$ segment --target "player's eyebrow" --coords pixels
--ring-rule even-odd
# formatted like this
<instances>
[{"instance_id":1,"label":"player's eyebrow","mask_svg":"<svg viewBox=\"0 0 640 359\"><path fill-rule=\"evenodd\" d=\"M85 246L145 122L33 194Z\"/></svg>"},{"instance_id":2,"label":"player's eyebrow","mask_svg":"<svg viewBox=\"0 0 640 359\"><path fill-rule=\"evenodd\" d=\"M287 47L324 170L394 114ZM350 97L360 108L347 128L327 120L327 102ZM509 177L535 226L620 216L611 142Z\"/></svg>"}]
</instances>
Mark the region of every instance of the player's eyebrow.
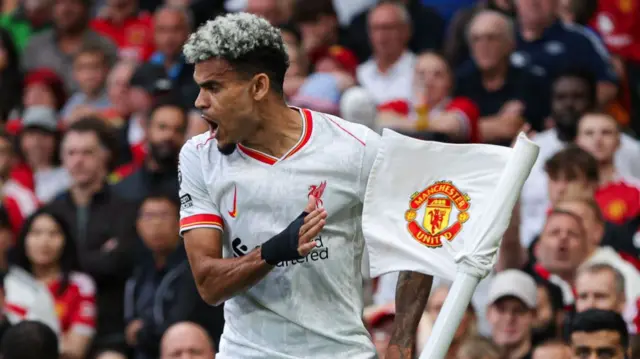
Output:
<instances>
[{"instance_id":1,"label":"player's eyebrow","mask_svg":"<svg viewBox=\"0 0 640 359\"><path fill-rule=\"evenodd\" d=\"M201 88L203 88L207 89L221 86L221 83L215 80L207 80L196 84Z\"/></svg>"}]
</instances>

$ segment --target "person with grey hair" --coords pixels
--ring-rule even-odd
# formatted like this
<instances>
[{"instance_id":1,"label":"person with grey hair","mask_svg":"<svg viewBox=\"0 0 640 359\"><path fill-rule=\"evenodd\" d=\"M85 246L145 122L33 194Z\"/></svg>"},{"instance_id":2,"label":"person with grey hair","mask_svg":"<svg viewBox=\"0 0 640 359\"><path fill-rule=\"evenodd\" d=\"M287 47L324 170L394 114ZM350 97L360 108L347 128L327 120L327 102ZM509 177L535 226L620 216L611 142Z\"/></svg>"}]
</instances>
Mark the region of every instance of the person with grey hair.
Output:
<instances>
[{"instance_id":1,"label":"person with grey hair","mask_svg":"<svg viewBox=\"0 0 640 359\"><path fill-rule=\"evenodd\" d=\"M518 69L511 65L509 58L516 45L514 36L513 23L509 17L495 10L481 10L473 17L467 28L467 37L474 65L463 66L459 71L456 86L456 95L469 98L480 107L479 127L480 137L483 142L502 144L509 144L523 125L525 120L536 130L543 130L543 118L548 114L548 105L540 76L527 69Z\"/></svg>"},{"instance_id":2,"label":"person with grey hair","mask_svg":"<svg viewBox=\"0 0 640 359\"><path fill-rule=\"evenodd\" d=\"M226 324L221 338L218 358L376 358L375 348L362 320L362 275L364 243L361 226L362 207L369 173L381 142L380 136L364 126L345 121L337 117L304 109L288 107L284 99L283 84L289 62L280 31L262 18L246 13L224 15L208 22L191 35L183 50L187 61L195 64L194 79L201 89L195 104L211 129L189 140L181 149L179 171L181 210L180 230L199 292L208 304L224 304ZM399 278L395 324L387 358L410 358L413 354L416 328L430 291L432 277L404 271Z\"/></svg>"},{"instance_id":3,"label":"person with grey hair","mask_svg":"<svg viewBox=\"0 0 640 359\"><path fill-rule=\"evenodd\" d=\"M576 294L576 311L581 312L590 309L612 310L622 314L626 304L624 276L615 268L609 264L601 263L587 264L579 268L576 277L575 286Z\"/></svg>"}]
</instances>

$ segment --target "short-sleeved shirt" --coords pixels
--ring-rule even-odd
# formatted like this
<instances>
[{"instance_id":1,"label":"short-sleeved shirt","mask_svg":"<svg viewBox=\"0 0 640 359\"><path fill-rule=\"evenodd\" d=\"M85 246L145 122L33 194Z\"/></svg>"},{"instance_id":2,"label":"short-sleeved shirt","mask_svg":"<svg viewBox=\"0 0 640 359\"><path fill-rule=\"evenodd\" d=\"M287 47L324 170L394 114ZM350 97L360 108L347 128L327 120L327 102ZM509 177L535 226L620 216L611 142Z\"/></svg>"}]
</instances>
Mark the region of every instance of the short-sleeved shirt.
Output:
<instances>
[{"instance_id":1,"label":"short-sleeved shirt","mask_svg":"<svg viewBox=\"0 0 640 359\"><path fill-rule=\"evenodd\" d=\"M489 91L484 87L480 71L471 63L467 63L457 72L455 90L455 95L470 98L479 108L481 117L496 115L505 103L514 100L520 100L525 106L523 117L537 131L543 131L543 120L549 113L549 103L550 99L548 94L545 76L534 72L529 69L510 66L506 76L505 82L501 88L494 91Z\"/></svg>"},{"instance_id":2,"label":"short-sleeved shirt","mask_svg":"<svg viewBox=\"0 0 640 359\"><path fill-rule=\"evenodd\" d=\"M523 39L521 35L517 33L517 47L510 57L512 65L520 68L529 67L534 71L546 76L549 83L561 73L571 69L580 69L590 71L600 81L616 82L617 78L610 61L608 52L596 35L580 25L567 25L558 21L545 30L541 38L530 42Z\"/></svg>"},{"instance_id":3,"label":"short-sleeved shirt","mask_svg":"<svg viewBox=\"0 0 640 359\"><path fill-rule=\"evenodd\" d=\"M361 226L361 217L365 187L381 138L367 127L321 113L300 109L303 133L298 143L280 159L239 145L233 154L225 156L218 151L216 140L207 133L194 137L185 144L180 155L181 233L197 228L214 228L223 232L223 256L227 258L243 256L284 229L301 214L311 194L328 212L326 224L316 240L317 248L304 258L280 263L265 277L252 287L225 302L225 326L220 345L220 358L375 358L375 351L361 318L363 307L361 269L364 243Z\"/></svg>"},{"instance_id":4,"label":"short-sleeved shirt","mask_svg":"<svg viewBox=\"0 0 640 359\"><path fill-rule=\"evenodd\" d=\"M62 333L73 332L78 334L90 336L95 332L96 318L96 289L95 284L92 278L85 274L76 272L72 272L69 276L69 282L67 288L60 293L61 279L56 280L48 283L48 287L54 298L56 310L60 323Z\"/></svg>"}]
</instances>

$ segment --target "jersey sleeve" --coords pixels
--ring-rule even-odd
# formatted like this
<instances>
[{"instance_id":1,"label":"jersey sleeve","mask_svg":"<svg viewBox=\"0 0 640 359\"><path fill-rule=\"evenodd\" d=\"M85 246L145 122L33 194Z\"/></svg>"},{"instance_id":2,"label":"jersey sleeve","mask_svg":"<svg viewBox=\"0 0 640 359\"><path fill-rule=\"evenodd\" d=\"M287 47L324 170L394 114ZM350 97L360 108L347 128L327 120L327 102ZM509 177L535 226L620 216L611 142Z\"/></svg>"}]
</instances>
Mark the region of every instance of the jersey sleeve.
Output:
<instances>
[{"instance_id":1,"label":"jersey sleeve","mask_svg":"<svg viewBox=\"0 0 640 359\"><path fill-rule=\"evenodd\" d=\"M197 228L215 228L223 231L223 221L217 205L211 199L208 191L206 187L197 147L192 141L186 143L183 147L180 153L178 174L180 187L179 192L181 205L180 212L180 235L183 235L186 231Z\"/></svg>"},{"instance_id":2,"label":"jersey sleeve","mask_svg":"<svg viewBox=\"0 0 640 359\"><path fill-rule=\"evenodd\" d=\"M375 161L378 151L382 143L381 136L372 130L368 130L365 135L364 142L365 140L364 153L362 159L359 177L359 182L358 195L361 202L364 203L364 198L370 172Z\"/></svg>"},{"instance_id":3,"label":"jersey sleeve","mask_svg":"<svg viewBox=\"0 0 640 359\"><path fill-rule=\"evenodd\" d=\"M476 104L468 98L464 97L455 97L449 104L446 109L446 111L457 113L456 114L459 120L463 123L463 127L467 133L469 142L475 143L480 142L478 122L480 115L480 110Z\"/></svg>"},{"instance_id":4,"label":"jersey sleeve","mask_svg":"<svg viewBox=\"0 0 640 359\"><path fill-rule=\"evenodd\" d=\"M77 287L77 298L75 298L75 304L73 307L73 311L70 315L70 331L80 335L91 336L94 334L96 325L96 291L95 284L91 278L87 275L78 273L73 273L71 280L72 284Z\"/></svg>"}]
</instances>

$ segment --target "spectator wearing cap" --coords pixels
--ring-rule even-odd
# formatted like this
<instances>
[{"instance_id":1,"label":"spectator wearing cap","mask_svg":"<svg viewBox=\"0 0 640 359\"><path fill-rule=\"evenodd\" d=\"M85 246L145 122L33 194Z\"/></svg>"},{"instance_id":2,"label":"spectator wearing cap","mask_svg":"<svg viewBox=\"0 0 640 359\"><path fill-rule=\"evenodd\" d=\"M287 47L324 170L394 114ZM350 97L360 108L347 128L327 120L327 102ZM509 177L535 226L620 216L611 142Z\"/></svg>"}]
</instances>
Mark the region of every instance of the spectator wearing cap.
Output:
<instances>
[{"instance_id":1,"label":"spectator wearing cap","mask_svg":"<svg viewBox=\"0 0 640 359\"><path fill-rule=\"evenodd\" d=\"M89 28L90 0L54 0L53 15L53 28L35 36L31 39L25 50L23 58L23 66L27 71L42 67L50 68L63 78L66 91L72 93L78 89L73 77L73 58L77 51L85 45L90 44L101 47L108 56L110 64L115 61L117 54L117 49L111 41L99 35Z\"/></svg>"},{"instance_id":2,"label":"spectator wearing cap","mask_svg":"<svg viewBox=\"0 0 640 359\"><path fill-rule=\"evenodd\" d=\"M535 71L544 73L549 81L546 87L551 88L550 81L561 73L573 68L580 68L587 69L597 77L597 96L598 104L604 106L614 99L617 93L617 77L611 63L608 52L596 35L581 26L563 24L557 16L557 0L516 0L517 27L516 49L511 58L511 63L515 66L521 68L531 67Z\"/></svg>"},{"instance_id":3,"label":"spectator wearing cap","mask_svg":"<svg viewBox=\"0 0 640 359\"><path fill-rule=\"evenodd\" d=\"M138 169L114 185L114 191L124 198L134 201L139 202L150 193L163 193L167 195L175 195L179 188L177 169L179 152L185 141L185 131L187 126L188 116L187 111L176 98L169 97L159 99L152 109L145 126L146 138L145 146L148 154L143 163Z\"/></svg>"},{"instance_id":4,"label":"spectator wearing cap","mask_svg":"<svg viewBox=\"0 0 640 359\"><path fill-rule=\"evenodd\" d=\"M295 95L290 100L290 104L299 107L306 107L318 111L335 115L339 114L340 99L343 92L355 84L355 73L357 65L357 61L354 55L348 49L336 45L328 49L326 54L321 57L316 63L316 72L307 77Z\"/></svg>"},{"instance_id":5,"label":"spectator wearing cap","mask_svg":"<svg viewBox=\"0 0 640 359\"><path fill-rule=\"evenodd\" d=\"M584 358L591 358L606 355L607 358L614 359L622 359L631 357L630 342L629 334L623 319L618 313L611 311L595 309L576 314L568 325L568 339L573 353L575 357Z\"/></svg>"},{"instance_id":6,"label":"spectator wearing cap","mask_svg":"<svg viewBox=\"0 0 640 359\"><path fill-rule=\"evenodd\" d=\"M488 306L486 315L491 327L491 339L506 352L506 358L515 359L531 358L533 326L537 301L537 291L535 282L532 277L521 271L509 269L495 275L491 282L488 295Z\"/></svg>"},{"instance_id":7,"label":"spectator wearing cap","mask_svg":"<svg viewBox=\"0 0 640 359\"><path fill-rule=\"evenodd\" d=\"M145 11L139 11L139 0L108 0L99 11L97 18L91 20L90 24L91 28L99 34L108 38L117 45L119 52L119 57L140 62L146 61L150 57L154 50L153 41L153 20L150 14Z\"/></svg>"},{"instance_id":8,"label":"spectator wearing cap","mask_svg":"<svg viewBox=\"0 0 640 359\"><path fill-rule=\"evenodd\" d=\"M546 81L543 76L526 69L516 68L510 64L509 58L515 46L513 23L505 14L491 10L484 10L477 13L469 24L467 36L474 65L464 66L458 71L455 86L455 95L469 98L479 107L480 117L478 125L482 142L509 145L524 123L528 123L534 130L539 131L544 129L543 119L548 115L549 100L545 98L546 90Z\"/></svg>"},{"instance_id":9,"label":"spectator wearing cap","mask_svg":"<svg viewBox=\"0 0 640 359\"><path fill-rule=\"evenodd\" d=\"M25 107L39 105L49 106L57 111L62 109L67 99L67 92L61 77L49 68L44 67L29 71L26 75L25 79L23 103Z\"/></svg>"},{"instance_id":10,"label":"spectator wearing cap","mask_svg":"<svg viewBox=\"0 0 640 359\"><path fill-rule=\"evenodd\" d=\"M110 107L110 103L105 89L106 80L110 67L108 56L101 47L93 45L88 45L79 50L74 58L73 65L73 76L78 85L78 91L72 95L65 105L61 112L61 116L63 121L72 116L75 111L80 107L87 107L96 111L102 111Z\"/></svg>"},{"instance_id":11,"label":"spectator wearing cap","mask_svg":"<svg viewBox=\"0 0 640 359\"><path fill-rule=\"evenodd\" d=\"M59 157L60 133L56 113L51 108L43 106L34 106L26 109L22 120L22 129L19 135L19 152L23 161L28 167L32 174L35 187L35 193L40 203L47 203L60 193L68 189L71 182L68 172L60 166Z\"/></svg>"},{"instance_id":12,"label":"spectator wearing cap","mask_svg":"<svg viewBox=\"0 0 640 359\"><path fill-rule=\"evenodd\" d=\"M368 328L377 351L379 355L383 356L386 353L388 345L392 335L392 328L395 315L395 305L392 301L391 303L380 305L376 305L365 308L363 319Z\"/></svg>"},{"instance_id":13,"label":"spectator wearing cap","mask_svg":"<svg viewBox=\"0 0 640 359\"><path fill-rule=\"evenodd\" d=\"M66 131L62 141L61 152L62 163L72 177L71 189L64 192L48 205L49 211L60 216L72 231L80 263L80 270L93 278L97 287L97 330L93 343L92 353L110 350L126 353L126 346L124 336L124 288L126 279L130 276L136 251L139 247L134 224L136 205L119 197L106 183L106 177L110 169L114 167L115 140L112 129L101 118L85 118L74 123Z\"/></svg>"},{"instance_id":14,"label":"spectator wearing cap","mask_svg":"<svg viewBox=\"0 0 640 359\"><path fill-rule=\"evenodd\" d=\"M165 5L156 10L154 16L154 41L156 50L151 57L149 62L162 67L165 71L167 77L171 80L171 84L176 94L179 94L185 106L192 108L199 91L199 89L192 79L194 65L186 63L182 54L182 48L188 37L193 26L193 19L189 10L184 8Z\"/></svg>"}]
</instances>

